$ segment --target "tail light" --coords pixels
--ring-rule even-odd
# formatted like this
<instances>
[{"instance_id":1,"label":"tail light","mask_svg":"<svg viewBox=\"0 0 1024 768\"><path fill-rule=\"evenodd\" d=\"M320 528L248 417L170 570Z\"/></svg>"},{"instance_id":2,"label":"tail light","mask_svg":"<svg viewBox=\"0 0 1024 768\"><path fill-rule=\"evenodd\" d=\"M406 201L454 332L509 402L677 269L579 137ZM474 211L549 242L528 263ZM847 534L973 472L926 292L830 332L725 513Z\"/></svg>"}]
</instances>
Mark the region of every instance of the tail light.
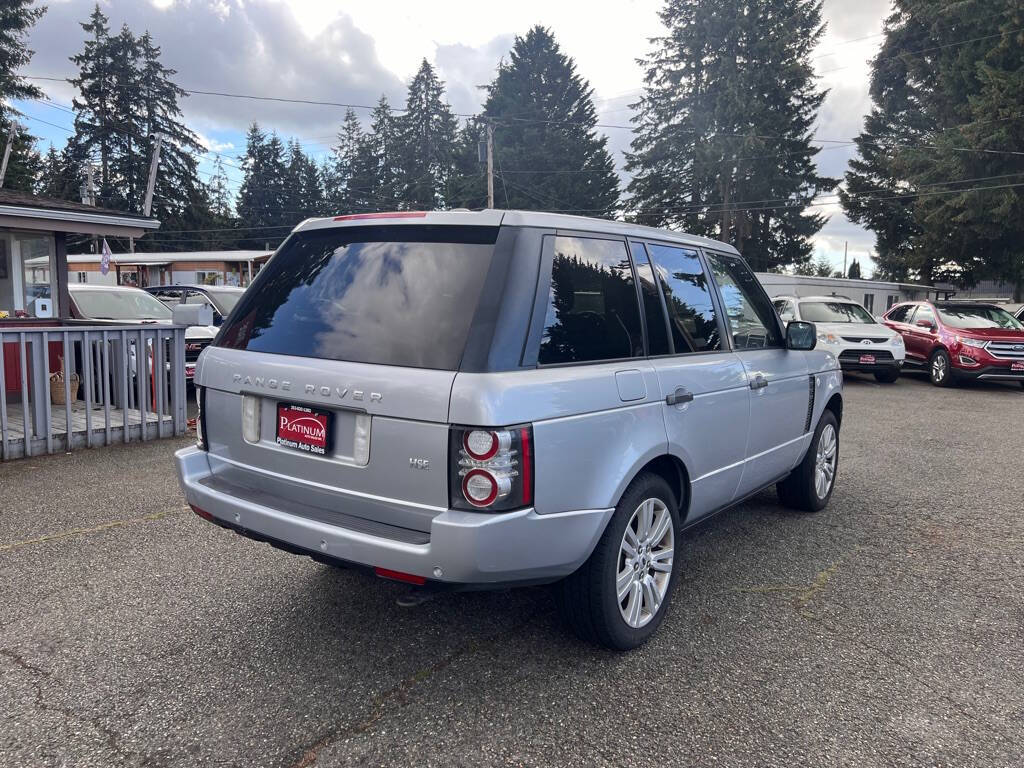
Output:
<instances>
[{"instance_id":1,"label":"tail light","mask_svg":"<svg viewBox=\"0 0 1024 768\"><path fill-rule=\"evenodd\" d=\"M449 468L450 480L450 504L451 508L481 511L506 511L529 506L533 501L534 456L532 426L521 425L497 429L454 427L450 433Z\"/></svg>"}]
</instances>

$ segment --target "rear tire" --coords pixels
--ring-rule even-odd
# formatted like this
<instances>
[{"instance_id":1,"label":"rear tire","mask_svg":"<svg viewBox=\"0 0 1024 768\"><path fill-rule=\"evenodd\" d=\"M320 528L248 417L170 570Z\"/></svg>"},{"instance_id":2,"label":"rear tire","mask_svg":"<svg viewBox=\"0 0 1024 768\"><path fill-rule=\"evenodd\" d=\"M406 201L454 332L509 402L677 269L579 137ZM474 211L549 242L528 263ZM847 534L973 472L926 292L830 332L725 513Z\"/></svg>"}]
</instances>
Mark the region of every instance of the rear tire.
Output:
<instances>
[{"instance_id":1,"label":"rear tire","mask_svg":"<svg viewBox=\"0 0 1024 768\"><path fill-rule=\"evenodd\" d=\"M939 349L932 354L929 360L929 377L932 384L939 387L951 387L954 383L951 363L948 353L943 349Z\"/></svg>"},{"instance_id":2,"label":"rear tire","mask_svg":"<svg viewBox=\"0 0 1024 768\"><path fill-rule=\"evenodd\" d=\"M569 626L581 639L619 651L631 650L646 642L655 632L664 618L681 568L678 563L680 520L674 494L663 477L650 473L643 473L633 480L625 491L591 557L575 572L556 585L556 598L561 613Z\"/></svg>"},{"instance_id":3,"label":"rear tire","mask_svg":"<svg viewBox=\"0 0 1024 768\"><path fill-rule=\"evenodd\" d=\"M778 496L784 506L806 512L817 512L827 506L835 486L839 460L839 428L835 415L829 410L825 410L817 425L810 445L801 463L787 478L776 485Z\"/></svg>"},{"instance_id":4,"label":"rear tire","mask_svg":"<svg viewBox=\"0 0 1024 768\"><path fill-rule=\"evenodd\" d=\"M897 381L900 375L899 369L894 369L890 370L875 372L874 376L879 383L893 383Z\"/></svg>"}]
</instances>

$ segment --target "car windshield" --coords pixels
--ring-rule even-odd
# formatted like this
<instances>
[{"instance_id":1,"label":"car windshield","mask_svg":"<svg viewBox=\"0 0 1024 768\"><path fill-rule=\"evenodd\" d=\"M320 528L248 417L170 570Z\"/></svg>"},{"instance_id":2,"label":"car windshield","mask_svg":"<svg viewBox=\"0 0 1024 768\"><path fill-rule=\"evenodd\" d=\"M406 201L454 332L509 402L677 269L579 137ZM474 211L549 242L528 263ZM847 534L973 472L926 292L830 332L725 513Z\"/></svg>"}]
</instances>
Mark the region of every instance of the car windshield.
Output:
<instances>
[{"instance_id":1,"label":"car windshield","mask_svg":"<svg viewBox=\"0 0 1024 768\"><path fill-rule=\"evenodd\" d=\"M800 302L800 315L804 321L822 323L856 323L873 324L877 322L864 308L857 304L849 302Z\"/></svg>"},{"instance_id":2,"label":"car windshield","mask_svg":"<svg viewBox=\"0 0 1024 768\"><path fill-rule=\"evenodd\" d=\"M211 301L219 312L225 316L231 312L243 294L243 291L207 289L206 293Z\"/></svg>"},{"instance_id":3,"label":"car windshield","mask_svg":"<svg viewBox=\"0 0 1024 768\"><path fill-rule=\"evenodd\" d=\"M996 307L982 307L957 307L937 308L940 317L945 324L953 328L968 329L1001 329L1024 330L1024 325L1003 309Z\"/></svg>"},{"instance_id":4,"label":"car windshield","mask_svg":"<svg viewBox=\"0 0 1024 768\"><path fill-rule=\"evenodd\" d=\"M80 312L86 319L105 320L171 320L172 311L150 294L138 289L113 288L108 290L90 290L72 291L73 299Z\"/></svg>"}]
</instances>

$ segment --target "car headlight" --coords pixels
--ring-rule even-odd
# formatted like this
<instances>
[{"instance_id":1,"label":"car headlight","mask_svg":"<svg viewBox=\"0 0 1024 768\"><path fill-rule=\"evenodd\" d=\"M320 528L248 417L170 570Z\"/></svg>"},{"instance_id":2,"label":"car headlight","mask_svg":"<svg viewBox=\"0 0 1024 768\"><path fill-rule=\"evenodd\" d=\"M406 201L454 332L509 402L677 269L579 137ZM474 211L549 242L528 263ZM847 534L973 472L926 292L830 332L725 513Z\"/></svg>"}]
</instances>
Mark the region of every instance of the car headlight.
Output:
<instances>
[{"instance_id":1,"label":"car headlight","mask_svg":"<svg viewBox=\"0 0 1024 768\"><path fill-rule=\"evenodd\" d=\"M891 342L893 346L904 346L904 341L901 335L897 334L892 338Z\"/></svg>"},{"instance_id":2,"label":"car headlight","mask_svg":"<svg viewBox=\"0 0 1024 768\"><path fill-rule=\"evenodd\" d=\"M835 334L828 332L819 332L817 335L818 340L822 343L829 344L837 344L841 343L840 337Z\"/></svg>"},{"instance_id":3,"label":"car headlight","mask_svg":"<svg viewBox=\"0 0 1024 768\"><path fill-rule=\"evenodd\" d=\"M967 337L957 336L956 340L963 345L976 348L985 348L988 342L986 341Z\"/></svg>"}]
</instances>

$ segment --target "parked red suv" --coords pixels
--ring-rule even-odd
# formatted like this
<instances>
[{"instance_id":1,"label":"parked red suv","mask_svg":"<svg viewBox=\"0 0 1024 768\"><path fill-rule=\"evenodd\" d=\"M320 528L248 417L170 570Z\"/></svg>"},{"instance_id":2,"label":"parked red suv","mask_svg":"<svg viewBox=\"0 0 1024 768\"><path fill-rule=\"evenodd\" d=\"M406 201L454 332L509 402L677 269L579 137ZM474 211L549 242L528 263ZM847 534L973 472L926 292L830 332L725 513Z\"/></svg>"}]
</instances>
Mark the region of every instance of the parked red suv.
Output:
<instances>
[{"instance_id":1,"label":"parked red suv","mask_svg":"<svg viewBox=\"0 0 1024 768\"><path fill-rule=\"evenodd\" d=\"M932 383L938 386L950 386L959 380L976 379L1024 382L1024 324L999 306L978 303L918 301L898 304L891 308L883 318L885 324L903 336L906 350L906 366L927 368Z\"/></svg>"}]
</instances>

